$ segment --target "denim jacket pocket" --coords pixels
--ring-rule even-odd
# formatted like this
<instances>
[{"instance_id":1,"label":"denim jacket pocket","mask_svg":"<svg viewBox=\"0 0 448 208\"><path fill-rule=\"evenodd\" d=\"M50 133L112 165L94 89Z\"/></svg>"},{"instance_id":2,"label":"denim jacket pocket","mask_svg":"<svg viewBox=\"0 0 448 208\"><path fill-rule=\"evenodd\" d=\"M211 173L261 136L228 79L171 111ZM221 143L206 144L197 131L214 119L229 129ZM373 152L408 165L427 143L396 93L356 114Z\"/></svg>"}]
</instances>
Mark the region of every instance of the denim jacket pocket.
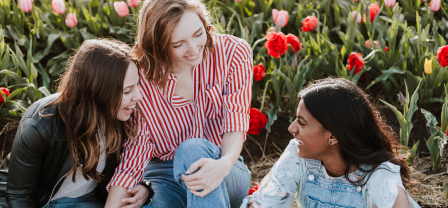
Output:
<instances>
[{"instance_id":1,"label":"denim jacket pocket","mask_svg":"<svg viewBox=\"0 0 448 208\"><path fill-rule=\"evenodd\" d=\"M221 87L217 84L207 89L206 93L208 98L207 105L207 109L205 113L207 118L209 119L213 119L222 118L222 111L223 97L221 93Z\"/></svg>"}]
</instances>

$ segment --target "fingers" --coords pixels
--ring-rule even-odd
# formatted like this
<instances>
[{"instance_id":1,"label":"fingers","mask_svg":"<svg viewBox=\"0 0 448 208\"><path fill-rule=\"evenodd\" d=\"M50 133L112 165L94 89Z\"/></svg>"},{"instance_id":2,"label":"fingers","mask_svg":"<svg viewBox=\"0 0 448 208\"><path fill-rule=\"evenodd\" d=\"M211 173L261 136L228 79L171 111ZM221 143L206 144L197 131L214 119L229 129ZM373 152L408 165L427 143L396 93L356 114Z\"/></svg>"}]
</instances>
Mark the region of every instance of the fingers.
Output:
<instances>
[{"instance_id":1,"label":"fingers","mask_svg":"<svg viewBox=\"0 0 448 208\"><path fill-rule=\"evenodd\" d=\"M133 194L133 197L129 198L123 198L122 201L125 202L129 203L128 205L121 207L124 208L137 208L142 207L140 206L144 204L143 199L144 192L143 194L142 188L146 188L141 185L137 185L136 187L130 188L127 190L128 192Z\"/></svg>"},{"instance_id":2,"label":"fingers","mask_svg":"<svg viewBox=\"0 0 448 208\"><path fill-rule=\"evenodd\" d=\"M203 165L208 161L204 159L206 158L202 158L200 159L194 163L190 165L189 169L185 172L188 174L190 174L197 170L199 168L203 166Z\"/></svg>"},{"instance_id":3,"label":"fingers","mask_svg":"<svg viewBox=\"0 0 448 208\"><path fill-rule=\"evenodd\" d=\"M201 192L193 190L190 190L191 193L195 195L200 197L204 197L210 193L212 191L208 190L202 190Z\"/></svg>"}]
</instances>

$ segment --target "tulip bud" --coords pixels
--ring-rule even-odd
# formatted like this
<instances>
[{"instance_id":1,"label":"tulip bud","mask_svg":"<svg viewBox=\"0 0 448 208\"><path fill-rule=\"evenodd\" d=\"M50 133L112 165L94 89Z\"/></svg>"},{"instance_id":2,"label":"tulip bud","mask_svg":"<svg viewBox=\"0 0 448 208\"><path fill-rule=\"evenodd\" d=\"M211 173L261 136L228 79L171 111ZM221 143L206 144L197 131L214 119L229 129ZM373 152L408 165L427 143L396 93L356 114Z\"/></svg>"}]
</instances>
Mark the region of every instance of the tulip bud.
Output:
<instances>
[{"instance_id":1,"label":"tulip bud","mask_svg":"<svg viewBox=\"0 0 448 208\"><path fill-rule=\"evenodd\" d=\"M433 12L437 12L440 8L441 4L441 1L439 0L431 0L430 4L430 8Z\"/></svg>"},{"instance_id":2,"label":"tulip bud","mask_svg":"<svg viewBox=\"0 0 448 208\"><path fill-rule=\"evenodd\" d=\"M294 57L291 62L291 68L294 68L298 65L297 56L294 56Z\"/></svg>"},{"instance_id":3,"label":"tulip bud","mask_svg":"<svg viewBox=\"0 0 448 208\"><path fill-rule=\"evenodd\" d=\"M128 15L129 13L129 9L126 3L122 1L117 1L115 2L114 3L114 7L116 11L120 17L124 17Z\"/></svg>"},{"instance_id":4,"label":"tulip bud","mask_svg":"<svg viewBox=\"0 0 448 208\"><path fill-rule=\"evenodd\" d=\"M267 33L274 32L276 32L276 28L275 27L271 27L267 29Z\"/></svg>"},{"instance_id":5,"label":"tulip bud","mask_svg":"<svg viewBox=\"0 0 448 208\"><path fill-rule=\"evenodd\" d=\"M24 12L28 12L32 10L32 1L30 0L19 0L19 5L22 11Z\"/></svg>"},{"instance_id":6,"label":"tulip bud","mask_svg":"<svg viewBox=\"0 0 448 208\"><path fill-rule=\"evenodd\" d=\"M432 61L425 58L424 68L424 72L427 74L431 74L432 72Z\"/></svg>"},{"instance_id":7,"label":"tulip bud","mask_svg":"<svg viewBox=\"0 0 448 208\"><path fill-rule=\"evenodd\" d=\"M384 0L385 6L388 7L393 7L395 5L396 1L397 0Z\"/></svg>"},{"instance_id":8,"label":"tulip bud","mask_svg":"<svg viewBox=\"0 0 448 208\"><path fill-rule=\"evenodd\" d=\"M52 7L53 11L59 14L61 14L65 13L66 9L66 8L65 4L63 0L53 0L52 3Z\"/></svg>"},{"instance_id":9,"label":"tulip bud","mask_svg":"<svg viewBox=\"0 0 448 208\"><path fill-rule=\"evenodd\" d=\"M399 95L399 100L400 104L404 105L402 106L406 105L407 102L405 97L404 96L401 92L400 90Z\"/></svg>"},{"instance_id":10,"label":"tulip bud","mask_svg":"<svg viewBox=\"0 0 448 208\"><path fill-rule=\"evenodd\" d=\"M355 19L355 15L356 17L356 22L359 24L360 23L362 18L361 15L362 14L360 14L356 11L352 11L352 19Z\"/></svg>"},{"instance_id":11,"label":"tulip bud","mask_svg":"<svg viewBox=\"0 0 448 208\"><path fill-rule=\"evenodd\" d=\"M71 13L67 14L65 22L67 26L71 28L77 25L77 18L75 13Z\"/></svg>"},{"instance_id":12,"label":"tulip bud","mask_svg":"<svg viewBox=\"0 0 448 208\"><path fill-rule=\"evenodd\" d=\"M140 0L127 0L128 5L131 7L138 7L140 3Z\"/></svg>"},{"instance_id":13,"label":"tulip bud","mask_svg":"<svg viewBox=\"0 0 448 208\"><path fill-rule=\"evenodd\" d=\"M319 22L317 18L313 15L309 16L307 16L302 22L302 28L301 26L302 31L307 32L314 30L318 25Z\"/></svg>"},{"instance_id":14,"label":"tulip bud","mask_svg":"<svg viewBox=\"0 0 448 208\"><path fill-rule=\"evenodd\" d=\"M288 21L289 17L289 16L288 12L284 10L278 11L277 9L273 9L272 12L273 17L274 21L275 24L281 27L285 27Z\"/></svg>"},{"instance_id":15,"label":"tulip bud","mask_svg":"<svg viewBox=\"0 0 448 208\"><path fill-rule=\"evenodd\" d=\"M5 97L8 97L10 95L10 91L6 88L0 87L0 89L5 95ZM3 103L4 101L3 96L0 95L0 103ZM6 104L5 102L4 104Z\"/></svg>"}]
</instances>

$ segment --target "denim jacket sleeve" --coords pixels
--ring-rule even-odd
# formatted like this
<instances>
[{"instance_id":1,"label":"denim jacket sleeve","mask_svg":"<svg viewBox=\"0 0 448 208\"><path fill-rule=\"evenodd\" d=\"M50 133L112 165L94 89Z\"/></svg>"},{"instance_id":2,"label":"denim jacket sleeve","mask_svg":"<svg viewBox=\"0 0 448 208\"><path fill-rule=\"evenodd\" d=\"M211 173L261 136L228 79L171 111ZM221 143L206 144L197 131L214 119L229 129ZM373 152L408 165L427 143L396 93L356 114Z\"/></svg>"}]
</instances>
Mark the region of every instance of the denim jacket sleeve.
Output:
<instances>
[{"instance_id":1,"label":"denim jacket sleeve","mask_svg":"<svg viewBox=\"0 0 448 208\"><path fill-rule=\"evenodd\" d=\"M7 184L6 198L10 208L20 208L25 207L30 208L37 207L35 196L38 186L45 151L45 134L39 126L39 122L32 118L25 118L19 125L13 144L11 152L11 158Z\"/></svg>"}]
</instances>

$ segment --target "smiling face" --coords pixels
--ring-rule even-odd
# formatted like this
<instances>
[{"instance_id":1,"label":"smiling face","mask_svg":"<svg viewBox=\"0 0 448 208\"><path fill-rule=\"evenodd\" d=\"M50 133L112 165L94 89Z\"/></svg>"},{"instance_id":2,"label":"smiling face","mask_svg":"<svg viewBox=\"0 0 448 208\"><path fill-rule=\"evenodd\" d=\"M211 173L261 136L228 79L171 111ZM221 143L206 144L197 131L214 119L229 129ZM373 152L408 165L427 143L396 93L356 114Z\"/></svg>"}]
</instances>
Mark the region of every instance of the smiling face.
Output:
<instances>
[{"instance_id":1,"label":"smiling face","mask_svg":"<svg viewBox=\"0 0 448 208\"><path fill-rule=\"evenodd\" d=\"M194 67L202 62L204 46L205 46L207 39L204 26L200 18L194 11L190 10L186 10L182 16L179 22L175 27L171 35L171 54L173 59L172 64L173 64L172 69L174 71L182 70Z\"/></svg>"},{"instance_id":2,"label":"smiling face","mask_svg":"<svg viewBox=\"0 0 448 208\"><path fill-rule=\"evenodd\" d=\"M320 123L314 118L306 108L303 98L299 103L296 116L296 120L289 126L288 131L293 134L294 134L294 138L298 140L299 156L303 158L322 160L325 156L329 155L331 146L328 141L332 140L332 144L336 144L337 142L332 136L331 132L324 129Z\"/></svg>"},{"instance_id":3,"label":"smiling face","mask_svg":"<svg viewBox=\"0 0 448 208\"><path fill-rule=\"evenodd\" d=\"M122 97L121 104L117 113L117 119L121 121L127 121L130 117L136 105L142 98L142 96L140 90L140 86L138 70L137 66L132 62L131 61L126 72L126 75L124 80Z\"/></svg>"}]
</instances>

